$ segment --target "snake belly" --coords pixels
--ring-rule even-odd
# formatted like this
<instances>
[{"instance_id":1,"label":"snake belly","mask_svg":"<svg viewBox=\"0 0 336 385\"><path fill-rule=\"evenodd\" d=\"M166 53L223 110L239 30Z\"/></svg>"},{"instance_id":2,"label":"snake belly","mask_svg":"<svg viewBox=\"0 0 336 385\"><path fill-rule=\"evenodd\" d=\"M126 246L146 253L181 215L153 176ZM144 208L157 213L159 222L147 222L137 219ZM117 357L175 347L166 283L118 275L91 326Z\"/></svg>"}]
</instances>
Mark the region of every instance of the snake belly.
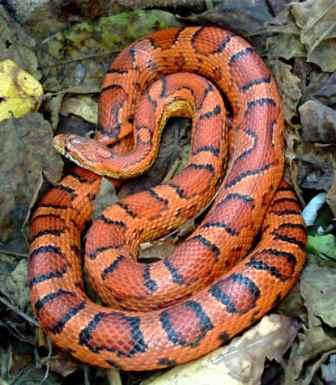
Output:
<instances>
[{"instance_id":1,"label":"snake belly","mask_svg":"<svg viewBox=\"0 0 336 385\"><path fill-rule=\"evenodd\" d=\"M296 197L290 186L282 180L284 164L282 103L272 76L252 47L238 35L216 27L187 27L162 30L137 41L120 53L111 66L103 83L100 101L98 142L72 136L61 136L56 144L73 160L87 169L76 167L41 198L32 216L29 269L30 296L34 312L42 327L54 343L82 361L105 368L112 367L136 371L163 368L190 361L213 350L258 320L284 297L296 282L305 262L306 232ZM125 198L105 211L89 230L86 248L87 262L94 269L90 279L104 301L114 304L113 309L91 302L83 290L81 258L81 234L92 213L94 198L100 187L101 178L95 174L122 177L133 176L147 169L155 156L161 128L160 118L154 119L171 90L183 94L184 103L173 104L179 115L193 116L204 107L198 118L211 128L220 125L224 108L212 94L214 86L227 97L232 116L229 133L229 162L223 179L216 160L226 154L220 137L213 139L214 130L193 132L191 157L182 179L179 175L171 182ZM213 205L201 224L171 256L147 268L133 260L139 243L159 236L187 219L206 202L202 197L206 190L197 180L213 188L219 186ZM104 146L127 137L134 128L135 150L121 156ZM175 78L162 76L183 72L182 86L174 86ZM210 80L202 89L193 76L193 72ZM112 292L100 289L101 281L109 281ZM251 252L260 229L260 240ZM188 91L188 82L195 84ZM168 295L163 289L168 286Z\"/></svg>"}]
</instances>

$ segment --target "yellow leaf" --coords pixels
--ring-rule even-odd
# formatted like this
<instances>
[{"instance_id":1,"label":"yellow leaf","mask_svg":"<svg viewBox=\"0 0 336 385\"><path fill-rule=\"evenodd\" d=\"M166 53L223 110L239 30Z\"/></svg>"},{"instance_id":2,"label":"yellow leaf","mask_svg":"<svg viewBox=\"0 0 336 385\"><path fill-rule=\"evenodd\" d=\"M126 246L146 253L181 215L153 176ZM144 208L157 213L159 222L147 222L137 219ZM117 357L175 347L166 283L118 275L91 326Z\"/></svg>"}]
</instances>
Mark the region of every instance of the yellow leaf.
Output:
<instances>
[{"instance_id":1,"label":"yellow leaf","mask_svg":"<svg viewBox=\"0 0 336 385\"><path fill-rule=\"evenodd\" d=\"M41 84L32 76L27 72L22 69L12 60L7 59L0 61L0 121L13 117L21 117L27 113L38 109L43 91Z\"/></svg>"}]
</instances>

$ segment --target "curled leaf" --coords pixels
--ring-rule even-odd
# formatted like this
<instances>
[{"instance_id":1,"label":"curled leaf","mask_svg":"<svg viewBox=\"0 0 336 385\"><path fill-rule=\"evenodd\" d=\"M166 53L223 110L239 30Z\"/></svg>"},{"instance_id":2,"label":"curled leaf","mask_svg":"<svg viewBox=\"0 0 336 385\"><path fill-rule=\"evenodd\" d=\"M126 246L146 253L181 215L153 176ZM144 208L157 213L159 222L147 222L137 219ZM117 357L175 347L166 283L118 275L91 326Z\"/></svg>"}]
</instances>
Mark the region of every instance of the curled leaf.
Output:
<instances>
[{"instance_id":1,"label":"curled leaf","mask_svg":"<svg viewBox=\"0 0 336 385\"><path fill-rule=\"evenodd\" d=\"M316 220L318 211L323 205L326 201L326 193L319 193L306 205L302 212L302 215L307 226L312 226Z\"/></svg>"},{"instance_id":2,"label":"curled leaf","mask_svg":"<svg viewBox=\"0 0 336 385\"><path fill-rule=\"evenodd\" d=\"M12 117L20 117L29 112L36 110L39 106L43 91L41 84L31 75L16 65L16 63L9 59L7 59L0 62L0 82L1 86L0 91L0 121Z\"/></svg>"},{"instance_id":3,"label":"curled leaf","mask_svg":"<svg viewBox=\"0 0 336 385\"><path fill-rule=\"evenodd\" d=\"M302 137L304 141L309 142L316 142L325 144L329 144L336 143L336 111L329 107L316 100L310 100L305 103L299 107L300 118L303 126L302 133Z\"/></svg>"},{"instance_id":4,"label":"curled leaf","mask_svg":"<svg viewBox=\"0 0 336 385\"><path fill-rule=\"evenodd\" d=\"M308 0L301 2L296 2L291 5L291 11L295 18L297 23L301 29L301 40L307 50L307 60L320 66L322 70L332 72L336 70L336 5L334 0Z\"/></svg>"},{"instance_id":5,"label":"curled leaf","mask_svg":"<svg viewBox=\"0 0 336 385\"><path fill-rule=\"evenodd\" d=\"M304 271L301 278L301 292L305 302L305 304L311 319L317 316L325 323L334 328L336 327L336 305L335 301L336 283L336 269L332 268L320 267L316 265L308 265ZM335 254L335 247L333 251Z\"/></svg>"}]
</instances>

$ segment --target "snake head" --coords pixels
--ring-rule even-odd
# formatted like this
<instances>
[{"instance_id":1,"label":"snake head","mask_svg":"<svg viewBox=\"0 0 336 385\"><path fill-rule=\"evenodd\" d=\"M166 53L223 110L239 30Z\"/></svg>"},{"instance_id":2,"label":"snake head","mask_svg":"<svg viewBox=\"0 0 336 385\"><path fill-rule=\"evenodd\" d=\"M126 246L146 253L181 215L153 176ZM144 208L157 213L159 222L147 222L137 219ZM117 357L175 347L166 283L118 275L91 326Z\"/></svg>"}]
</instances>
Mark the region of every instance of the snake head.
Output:
<instances>
[{"instance_id":1,"label":"snake head","mask_svg":"<svg viewBox=\"0 0 336 385\"><path fill-rule=\"evenodd\" d=\"M53 138L53 145L58 152L78 165L94 172L100 175L115 176L112 169L108 175L105 170L104 172L102 164L114 157L113 153L108 147L92 139L72 134L59 134Z\"/></svg>"}]
</instances>

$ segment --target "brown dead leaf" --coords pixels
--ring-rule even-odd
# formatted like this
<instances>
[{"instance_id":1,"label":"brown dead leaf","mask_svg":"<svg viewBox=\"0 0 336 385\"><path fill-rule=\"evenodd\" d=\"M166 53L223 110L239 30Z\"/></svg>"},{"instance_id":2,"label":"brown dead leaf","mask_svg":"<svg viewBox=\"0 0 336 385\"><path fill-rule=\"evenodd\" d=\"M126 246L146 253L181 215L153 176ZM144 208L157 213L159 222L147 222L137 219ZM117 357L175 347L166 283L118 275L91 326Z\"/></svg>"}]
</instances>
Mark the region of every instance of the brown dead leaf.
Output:
<instances>
[{"instance_id":1,"label":"brown dead leaf","mask_svg":"<svg viewBox=\"0 0 336 385\"><path fill-rule=\"evenodd\" d=\"M97 102L93 100L93 99L86 95L79 95L77 96L73 96L67 97L63 100L62 107L60 111L63 115L73 114L93 124L97 124L98 106Z\"/></svg>"},{"instance_id":2,"label":"brown dead leaf","mask_svg":"<svg viewBox=\"0 0 336 385\"><path fill-rule=\"evenodd\" d=\"M288 362L288 364L285 369L285 378L284 385L310 385L313 378L323 362L327 359L330 354L335 353L336 349L336 338L329 334L321 325L317 318L314 324L305 329L304 332L298 334L298 339L292 346Z\"/></svg>"},{"instance_id":3,"label":"brown dead leaf","mask_svg":"<svg viewBox=\"0 0 336 385\"><path fill-rule=\"evenodd\" d=\"M155 241L141 244L140 249L140 258L143 260L157 261L167 257L173 252L176 247L176 243L175 245L172 241L166 240L162 240L164 241Z\"/></svg>"},{"instance_id":4,"label":"brown dead leaf","mask_svg":"<svg viewBox=\"0 0 336 385\"><path fill-rule=\"evenodd\" d=\"M41 75L40 71L38 69L38 63L35 51L36 49L36 44L33 38L22 28L20 24L15 22L14 19L9 16L3 5L0 4L0 60L10 59L37 79L40 79Z\"/></svg>"},{"instance_id":5,"label":"brown dead leaf","mask_svg":"<svg viewBox=\"0 0 336 385\"><path fill-rule=\"evenodd\" d=\"M215 2L214 6L202 13L197 15L194 14L183 19L196 24L212 23L245 35L254 34L263 29L264 24L272 19L272 16L267 1L261 0L262 1L246 0L223 0L221 1Z\"/></svg>"},{"instance_id":6,"label":"brown dead leaf","mask_svg":"<svg viewBox=\"0 0 336 385\"><path fill-rule=\"evenodd\" d=\"M280 88L283 98L285 119L288 124L292 125L292 120L297 114L297 107L302 94L299 86L300 80L297 76L293 74L291 66L279 60L270 60L269 64Z\"/></svg>"},{"instance_id":7,"label":"brown dead leaf","mask_svg":"<svg viewBox=\"0 0 336 385\"><path fill-rule=\"evenodd\" d=\"M299 107L300 118L302 126L302 139L306 142L320 143L327 144L336 144L336 111L331 108L326 106L320 102L316 100L310 100L305 103Z\"/></svg>"},{"instance_id":8,"label":"brown dead leaf","mask_svg":"<svg viewBox=\"0 0 336 385\"><path fill-rule=\"evenodd\" d=\"M309 75L309 81L308 85L304 88L304 99L308 100L312 98L317 99L324 104L332 107L336 105L336 72L332 74L314 71L310 71L308 75Z\"/></svg>"},{"instance_id":9,"label":"brown dead leaf","mask_svg":"<svg viewBox=\"0 0 336 385\"><path fill-rule=\"evenodd\" d=\"M295 20L290 12L290 8L286 8L268 23L266 25L266 30L268 34L272 33L272 36L267 37L266 42L266 54L268 58L284 58L288 60L294 57L303 57L306 55L304 46L300 39L300 30L295 22Z\"/></svg>"},{"instance_id":10,"label":"brown dead leaf","mask_svg":"<svg viewBox=\"0 0 336 385\"><path fill-rule=\"evenodd\" d=\"M0 241L8 244L12 243L14 250L24 252L26 248L22 232L22 226L29 211L31 205L32 197L36 197L38 191L41 184L43 172L50 181L56 181L61 177L63 164L60 157L51 146L52 132L51 128L48 122L44 120L41 114L37 113L30 113L19 119L10 119L0 122L0 183L1 187L0 196Z\"/></svg>"},{"instance_id":11,"label":"brown dead leaf","mask_svg":"<svg viewBox=\"0 0 336 385\"><path fill-rule=\"evenodd\" d=\"M327 151L323 148L316 147L312 144L299 143L296 151L297 157L296 164L292 167L298 167L298 182L302 189L303 188L317 190L328 191L333 184L335 171L334 166L334 155L332 151Z\"/></svg>"},{"instance_id":12,"label":"brown dead leaf","mask_svg":"<svg viewBox=\"0 0 336 385\"><path fill-rule=\"evenodd\" d=\"M287 366L285 370L285 385L309 385L322 364L327 360L329 355L335 353L336 349L336 338L332 330L336 325L334 296L335 292L335 281L336 269L328 267L321 267L311 264L306 267L301 278L300 287L304 302L308 312L308 325L298 334L298 338L292 347Z\"/></svg>"},{"instance_id":13,"label":"brown dead leaf","mask_svg":"<svg viewBox=\"0 0 336 385\"><path fill-rule=\"evenodd\" d=\"M300 287L310 319L317 317L329 326L335 329L336 325L336 304L335 300L336 286L336 268L333 269L329 267L320 267L316 265L308 265L305 269L301 277Z\"/></svg>"},{"instance_id":14,"label":"brown dead leaf","mask_svg":"<svg viewBox=\"0 0 336 385\"><path fill-rule=\"evenodd\" d=\"M336 70L336 4L334 0L308 0L299 3L297 2L291 3L291 11L295 19L297 24L301 29L301 40L307 50L307 60L320 66L323 71L332 72Z\"/></svg>"},{"instance_id":15,"label":"brown dead leaf","mask_svg":"<svg viewBox=\"0 0 336 385\"><path fill-rule=\"evenodd\" d=\"M42 363L44 363L48 365L51 371L59 374L63 377L67 377L68 376L78 369L79 363L79 362L72 358L72 356L64 352L58 352L57 354L53 356L42 361Z\"/></svg>"},{"instance_id":16,"label":"brown dead leaf","mask_svg":"<svg viewBox=\"0 0 336 385\"><path fill-rule=\"evenodd\" d=\"M17 265L15 269L7 276L2 289L6 296L12 300L18 308L22 310L26 308L29 302L29 295L27 277L27 259L22 259Z\"/></svg>"}]
</instances>

